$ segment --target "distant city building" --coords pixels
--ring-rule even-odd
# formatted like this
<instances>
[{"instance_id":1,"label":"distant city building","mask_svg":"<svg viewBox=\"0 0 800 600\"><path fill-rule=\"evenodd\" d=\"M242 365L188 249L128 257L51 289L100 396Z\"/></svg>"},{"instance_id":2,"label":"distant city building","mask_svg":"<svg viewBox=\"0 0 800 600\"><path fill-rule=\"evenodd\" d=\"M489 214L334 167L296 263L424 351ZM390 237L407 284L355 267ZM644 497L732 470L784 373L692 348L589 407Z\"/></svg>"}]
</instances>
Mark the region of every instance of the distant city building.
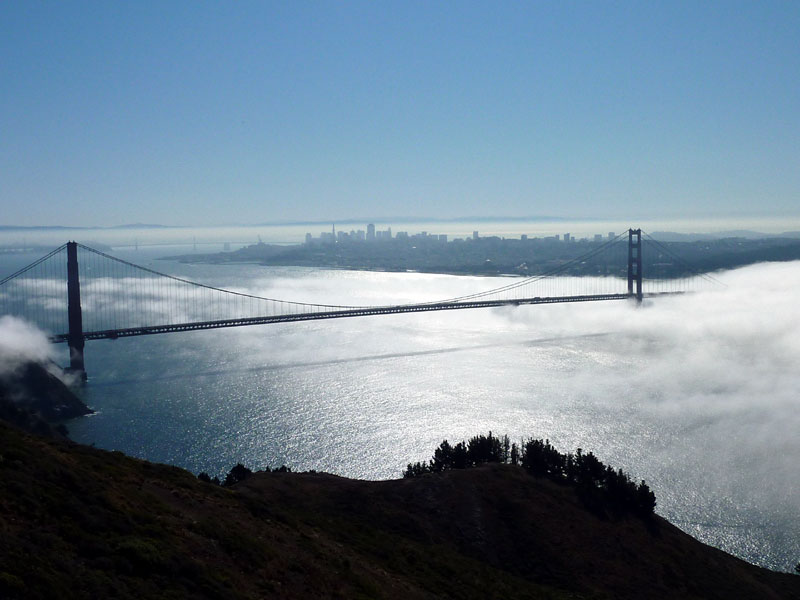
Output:
<instances>
[{"instance_id":1,"label":"distant city building","mask_svg":"<svg viewBox=\"0 0 800 600\"><path fill-rule=\"evenodd\" d=\"M471 237L457 238L452 238L447 234L430 233L427 231L411 234L407 231L398 231L394 237L391 226L384 230L377 230L374 223L369 223L366 230L337 231L334 223L330 231L320 232L319 237L314 237L310 232L305 234L305 246L338 244L349 245L361 242L378 240L382 244L394 241L403 244L413 244L419 247L423 247L438 243L443 244L454 243L459 244L472 240L481 240L481 242L490 244L508 239L495 236L480 237L478 230L473 231ZM527 234L520 234L519 241L537 245L541 243L553 244L562 240L566 243L576 243L587 244L591 242L601 243L605 240L603 234L594 234L593 236L578 238L569 232L545 237L531 237ZM616 237L614 232L607 232L608 240L612 240ZM225 251L229 251L231 244L225 243Z\"/></svg>"}]
</instances>

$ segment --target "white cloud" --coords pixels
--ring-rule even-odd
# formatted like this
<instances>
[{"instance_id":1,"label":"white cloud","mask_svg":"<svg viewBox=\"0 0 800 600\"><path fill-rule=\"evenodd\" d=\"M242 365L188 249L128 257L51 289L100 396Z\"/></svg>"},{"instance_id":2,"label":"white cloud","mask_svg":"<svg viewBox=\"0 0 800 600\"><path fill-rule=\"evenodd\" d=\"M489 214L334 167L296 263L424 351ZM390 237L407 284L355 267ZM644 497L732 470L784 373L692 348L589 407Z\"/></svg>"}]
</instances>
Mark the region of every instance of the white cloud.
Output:
<instances>
[{"instance_id":1,"label":"white cloud","mask_svg":"<svg viewBox=\"0 0 800 600\"><path fill-rule=\"evenodd\" d=\"M4 374L14 370L22 364L29 361L46 362L52 358L54 350L45 333L34 326L20 319L8 315L0 317L0 374Z\"/></svg>"}]
</instances>

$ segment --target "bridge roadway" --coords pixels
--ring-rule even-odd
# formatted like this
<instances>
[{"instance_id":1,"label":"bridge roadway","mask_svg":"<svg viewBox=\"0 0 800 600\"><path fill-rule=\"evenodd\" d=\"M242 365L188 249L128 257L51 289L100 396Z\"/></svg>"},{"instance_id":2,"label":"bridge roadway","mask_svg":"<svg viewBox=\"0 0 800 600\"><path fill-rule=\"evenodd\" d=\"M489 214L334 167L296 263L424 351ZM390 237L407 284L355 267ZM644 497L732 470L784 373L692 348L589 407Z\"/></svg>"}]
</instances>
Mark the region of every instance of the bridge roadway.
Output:
<instances>
[{"instance_id":1,"label":"bridge roadway","mask_svg":"<svg viewBox=\"0 0 800 600\"><path fill-rule=\"evenodd\" d=\"M549 304L633 299L636 295L623 293L621 294L608 294L526 298L510 300L490 300L486 301L430 303L356 308L332 311L288 314L274 316L254 317L163 325L146 326L130 328L83 332L83 339L88 340L111 339L144 335L266 324L377 315L497 307L510 305L515 306L526 304ZM52 335L49 340L54 343L67 342L68 333ZM644 293L644 297L671 295L681 292Z\"/></svg>"}]
</instances>

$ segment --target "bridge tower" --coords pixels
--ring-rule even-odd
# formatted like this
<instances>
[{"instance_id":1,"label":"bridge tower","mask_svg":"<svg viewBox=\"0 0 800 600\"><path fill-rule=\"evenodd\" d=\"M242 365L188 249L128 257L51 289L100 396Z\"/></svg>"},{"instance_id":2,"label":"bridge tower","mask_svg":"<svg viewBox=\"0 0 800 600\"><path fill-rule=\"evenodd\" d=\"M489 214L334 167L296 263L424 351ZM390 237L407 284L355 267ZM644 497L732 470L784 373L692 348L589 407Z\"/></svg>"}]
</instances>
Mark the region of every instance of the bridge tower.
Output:
<instances>
[{"instance_id":1,"label":"bridge tower","mask_svg":"<svg viewBox=\"0 0 800 600\"><path fill-rule=\"evenodd\" d=\"M67 242L67 285L68 307L68 342L70 358L69 371L79 374L82 379L86 381L86 374L84 364L84 349L85 341L83 337L82 322L82 314L80 296L80 287L77 252L77 242Z\"/></svg>"},{"instance_id":2,"label":"bridge tower","mask_svg":"<svg viewBox=\"0 0 800 600\"><path fill-rule=\"evenodd\" d=\"M628 250L628 294L635 297L638 303L641 303L643 298L642 283L642 250L641 229L629 229ZM634 283L635 285L635 295L634 292Z\"/></svg>"}]
</instances>

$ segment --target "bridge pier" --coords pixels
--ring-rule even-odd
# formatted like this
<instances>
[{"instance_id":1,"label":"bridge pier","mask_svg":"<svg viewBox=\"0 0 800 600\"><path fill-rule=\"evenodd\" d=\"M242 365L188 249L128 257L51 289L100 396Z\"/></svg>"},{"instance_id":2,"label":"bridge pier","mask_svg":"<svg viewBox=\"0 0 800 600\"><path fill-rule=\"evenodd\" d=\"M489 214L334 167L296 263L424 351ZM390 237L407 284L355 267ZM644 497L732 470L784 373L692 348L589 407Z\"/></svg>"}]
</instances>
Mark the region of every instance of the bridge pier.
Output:
<instances>
[{"instance_id":1,"label":"bridge pier","mask_svg":"<svg viewBox=\"0 0 800 600\"><path fill-rule=\"evenodd\" d=\"M629 229L628 250L628 295L636 298L637 303L641 303L643 298L642 281L642 252L641 229Z\"/></svg>"},{"instance_id":2,"label":"bridge pier","mask_svg":"<svg viewBox=\"0 0 800 600\"><path fill-rule=\"evenodd\" d=\"M82 327L82 314L80 298L80 286L77 253L77 243L73 241L67 243L67 284L68 306L68 336L67 340L69 348L70 364L68 371L77 374L84 382L87 378L84 361L84 348L85 342Z\"/></svg>"}]
</instances>

